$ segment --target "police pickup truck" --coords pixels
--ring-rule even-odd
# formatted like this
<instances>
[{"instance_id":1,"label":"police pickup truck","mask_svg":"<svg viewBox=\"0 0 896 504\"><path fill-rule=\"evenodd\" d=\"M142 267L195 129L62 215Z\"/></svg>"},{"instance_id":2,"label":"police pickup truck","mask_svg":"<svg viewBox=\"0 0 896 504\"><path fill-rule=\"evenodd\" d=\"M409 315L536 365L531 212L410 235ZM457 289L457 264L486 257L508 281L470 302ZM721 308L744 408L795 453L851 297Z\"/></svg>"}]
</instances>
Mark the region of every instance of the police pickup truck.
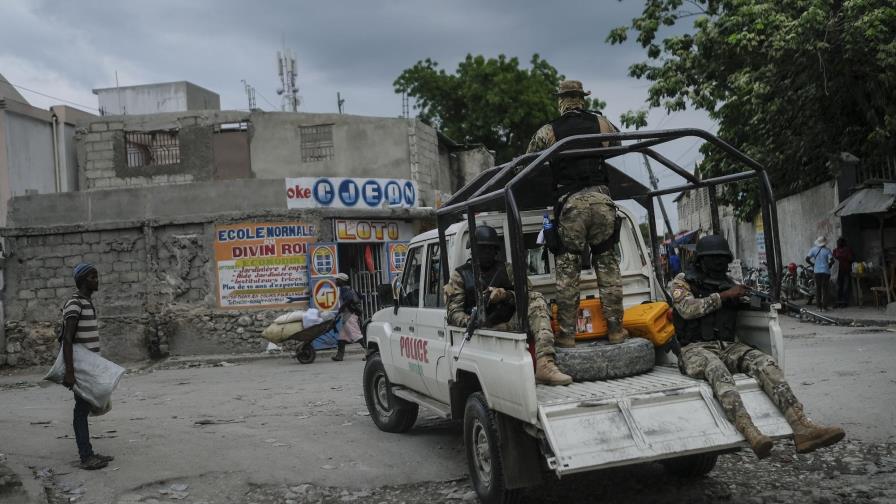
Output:
<instances>
[{"instance_id":1,"label":"police pickup truck","mask_svg":"<svg viewBox=\"0 0 896 504\"><path fill-rule=\"evenodd\" d=\"M502 237L505 257L512 263L518 293L529 285L551 300L556 292L552 255L544 253L536 238L542 226L543 201L526 203L545 181L534 178L534 190L515 185L543 162L563 153L564 141L537 157L531 156L489 170L458 192L439 213L439 228L417 236L410 242L400 281L395 283L395 306L378 311L366 327L368 354L363 376L365 398L372 420L383 432L402 433L412 429L421 406L444 418L462 421L465 450L471 482L482 503L515 502L524 488L540 483L545 475L565 475L660 460L672 474L684 476L702 475L712 470L718 455L747 445L726 417L707 383L680 374L672 354L656 349L656 364L649 371L628 377L555 386L535 385L531 334L527 333L525 295L516 295L520 333L477 328L465 339L466 328L447 325L443 287L451 271L467 261L476 248L469 230L482 223L494 226ZM620 206L623 222L618 243L625 307L668 298L631 212ZM767 304L738 312L739 339L770 354L784 366L783 342L775 308ZM788 437L793 433L782 415L750 376L735 375L736 385L755 424L771 438ZM598 294L593 270L582 270L581 297ZM611 187L615 194L638 194L624 187ZM456 211L461 219L442 219ZM620 171L615 180L630 181ZM608 135L591 135L600 141Z\"/></svg>"}]
</instances>

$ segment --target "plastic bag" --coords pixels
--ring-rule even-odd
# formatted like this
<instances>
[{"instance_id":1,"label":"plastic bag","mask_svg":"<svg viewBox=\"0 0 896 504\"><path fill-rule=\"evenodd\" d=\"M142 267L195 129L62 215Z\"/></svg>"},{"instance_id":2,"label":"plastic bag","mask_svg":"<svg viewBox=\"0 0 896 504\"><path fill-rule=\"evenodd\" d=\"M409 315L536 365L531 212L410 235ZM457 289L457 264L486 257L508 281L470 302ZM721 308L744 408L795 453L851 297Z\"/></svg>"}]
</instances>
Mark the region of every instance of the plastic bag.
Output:
<instances>
[{"instance_id":1,"label":"plastic bag","mask_svg":"<svg viewBox=\"0 0 896 504\"><path fill-rule=\"evenodd\" d=\"M72 390L91 405L91 413L95 416L108 412L111 408L111 395L125 372L124 368L104 358L96 352L90 350L80 344L73 344L73 362L76 382ZM44 379L55 383L62 384L65 373L65 363L61 347L56 360Z\"/></svg>"},{"instance_id":2,"label":"plastic bag","mask_svg":"<svg viewBox=\"0 0 896 504\"><path fill-rule=\"evenodd\" d=\"M304 327L310 327L319 324L323 322L323 318L321 318L319 310L315 308L311 308L305 312L303 319Z\"/></svg>"}]
</instances>

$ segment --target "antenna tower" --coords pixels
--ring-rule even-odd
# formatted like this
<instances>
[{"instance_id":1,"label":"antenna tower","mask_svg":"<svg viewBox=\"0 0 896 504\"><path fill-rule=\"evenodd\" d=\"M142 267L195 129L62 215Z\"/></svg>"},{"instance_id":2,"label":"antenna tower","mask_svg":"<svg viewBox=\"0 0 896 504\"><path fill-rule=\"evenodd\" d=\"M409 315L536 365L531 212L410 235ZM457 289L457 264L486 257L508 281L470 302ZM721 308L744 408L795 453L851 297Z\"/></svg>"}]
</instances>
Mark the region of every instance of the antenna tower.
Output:
<instances>
[{"instance_id":1,"label":"antenna tower","mask_svg":"<svg viewBox=\"0 0 896 504\"><path fill-rule=\"evenodd\" d=\"M345 99L341 98L341 94L337 91L337 101L338 113L341 114L343 113L343 106L345 102Z\"/></svg>"},{"instance_id":2,"label":"antenna tower","mask_svg":"<svg viewBox=\"0 0 896 504\"><path fill-rule=\"evenodd\" d=\"M296 84L297 73L295 56L291 49L284 48L283 50L277 52L278 64L278 73L281 83L281 87L277 89L277 94L282 96L282 111L288 111L297 112L299 103L298 92L298 87Z\"/></svg>"},{"instance_id":3,"label":"antenna tower","mask_svg":"<svg viewBox=\"0 0 896 504\"><path fill-rule=\"evenodd\" d=\"M402 117L407 118L409 118L409 100L408 96L406 92L402 92Z\"/></svg>"},{"instance_id":4,"label":"antenna tower","mask_svg":"<svg viewBox=\"0 0 896 504\"><path fill-rule=\"evenodd\" d=\"M255 95L255 87L248 84L246 80L241 80L244 86L248 101L248 105L249 111L257 110L257 107Z\"/></svg>"}]
</instances>

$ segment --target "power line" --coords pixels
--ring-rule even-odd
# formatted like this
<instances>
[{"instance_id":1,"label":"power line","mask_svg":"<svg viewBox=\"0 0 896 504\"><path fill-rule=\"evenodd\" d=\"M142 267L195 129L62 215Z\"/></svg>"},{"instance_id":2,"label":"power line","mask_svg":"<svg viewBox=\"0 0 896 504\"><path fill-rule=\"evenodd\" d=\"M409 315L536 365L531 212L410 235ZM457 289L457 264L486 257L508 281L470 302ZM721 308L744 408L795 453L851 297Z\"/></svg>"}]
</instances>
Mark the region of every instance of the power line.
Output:
<instances>
[{"instance_id":1,"label":"power line","mask_svg":"<svg viewBox=\"0 0 896 504\"><path fill-rule=\"evenodd\" d=\"M261 93L256 90L256 94L262 98L266 103L274 109L276 110L279 107L272 103Z\"/></svg>"},{"instance_id":2,"label":"power line","mask_svg":"<svg viewBox=\"0 0 896 504\"><path fill-rule=\"evenodd\" d=\"M18 85L14 84L8 80L3 77L1 80L6 83L13 87L18 89L36 94L44 97L49 98L81 107L99 111L99 109L95 107L85 105L75 102L50 95L31 89Z\"/></svg>"}]
</instances>

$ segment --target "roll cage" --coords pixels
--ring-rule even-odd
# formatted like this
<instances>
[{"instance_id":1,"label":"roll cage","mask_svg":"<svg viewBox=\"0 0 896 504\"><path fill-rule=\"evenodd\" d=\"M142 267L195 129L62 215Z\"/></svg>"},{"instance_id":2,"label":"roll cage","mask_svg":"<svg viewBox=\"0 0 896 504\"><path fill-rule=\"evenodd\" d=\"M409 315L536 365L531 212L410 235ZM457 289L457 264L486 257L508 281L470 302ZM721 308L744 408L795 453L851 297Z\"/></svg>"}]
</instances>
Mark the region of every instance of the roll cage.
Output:
<instances>
[{"instance_id":1,"label":"roll cage","mask_svg":"<svg viewBox=\"0 0 896 504\"><path fill-rule=\"evenodd\" d=\"M777 210L769 177L764 167L754 160L709 132L689 128L680 129L592 134L567 137L542 151L524 155L483 172L453 195L437 213L441 263L448 265L446 231L451 224L465 218L471 231L475 229L477 212L493 211L504 212L508 222L511 264L518 265L526 262L521 212L528 210L542 210L555 204L553 189L549 163L556 159L591 157L602 158L608 171L610 193L615 201L630 199L647 209L649 223L655 223L654 199L663 195L703 188L708 188L713 233L721 233L716 192L717 185L756 179L760 189L760 203L764 226L764 234L772 301L779 301L781 270ZM745 171L702 180L654 150L654 146L689 137L699 138L716 146L729 157L745 167ZM642 153L686 180L685 184L663 189L651 190L608 162L614 158L631 153ZM533 342L528 325L528 300L526 268L514 267L513 271L516 290L516 311L521 328ZM649 226L654 270L657 279L663 278L656 229L653 224ZM469 232L470 247L475 278L480 278L475 233ZM443 282L448 283L450 271L442 267ZM671 299L664 285L660 285L666 299ZM484 306L479 306L478 314L485 313ZM483 302L480 296L476 303Z\"/></svg>"}]
</instances>

